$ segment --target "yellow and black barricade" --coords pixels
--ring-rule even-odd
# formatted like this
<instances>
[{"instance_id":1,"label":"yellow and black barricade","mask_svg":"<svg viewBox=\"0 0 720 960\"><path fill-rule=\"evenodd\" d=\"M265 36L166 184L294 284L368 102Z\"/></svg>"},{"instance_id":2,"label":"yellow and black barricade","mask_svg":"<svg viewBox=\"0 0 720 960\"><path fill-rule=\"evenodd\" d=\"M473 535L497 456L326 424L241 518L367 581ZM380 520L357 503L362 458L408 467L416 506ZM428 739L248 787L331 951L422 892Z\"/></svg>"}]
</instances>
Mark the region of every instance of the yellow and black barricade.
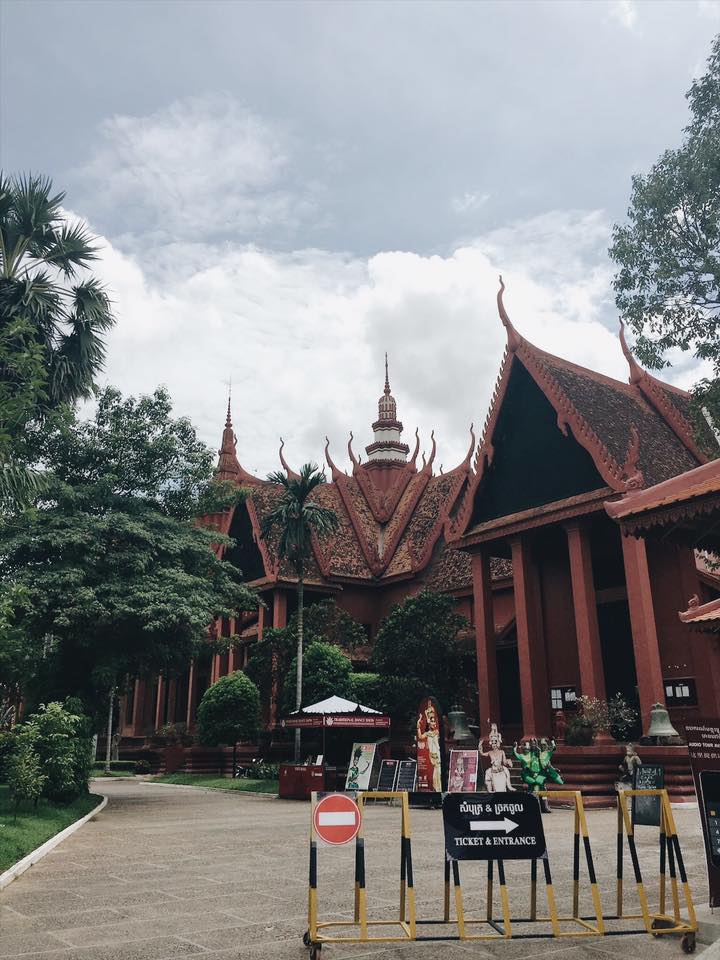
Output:
<instances>
[{"instance_id":1,"label":"yellow and black barricade","mask_svg":"<svg viewBox=\"0 0 720 960\"><path fill-rule=\"evenodd\" d=\"M646 932L655 936L666 935L680 935L683 950L687 953L694 952L697 921L671 805L666 788L665 789L625 790L618 792L617 827L616 909L616 915L605 919L626 921L641 919ZM643 878L635 840L634 828L627 801L634 797L660 797L659 854L659 904L657 912L651 912ZM626 839L640 906L640 913L629 913L625 912L623 864ZM672 899L672 914L667 914L666 905L668 874ZM679 884L681 884L686 916L682 915ZM608 934L632 932L627 930L607 930Z\"/></svg>"},{"instance_id":2,"label":"yellow and black barricade","mask_svg":"<svg viewBox=\"0 0 720 960\"><path fill-rule=\"evenodd\" d=\"M312 960L319 960L323 944L382 943L413 941L470 941L601 936L646 933L654 936L679 934L684 952L694 952L697 921L667 790L622 790L618 795L617 830L616 914L603 914L583 799L579 791L540 792L539 797L573 801L574 810L571 900L569 912L558 912L548 852L538 848L536 859L530 859L530 907L528 916L516 916L512 914L503 858L473 859L470 863L486 863L486 897L482 917L466 915L461 881L459 860L446 851L444 866L444 890L442 918L419 920L416 916L408 794L404 791L362 791L356 796L361 818L355 841L354 876L354 912L352 920L318 920L318 843L314 813L320 794L312 794L309 874L308 927L304 940ZM396 919L369 917L366 898L364 817L369 799L399 801L401 816L399 905ZM639 795L660 797L659 866L659 909L652 913L643 880L628 800ZM626 841L640 904L640 913L627 913L624 905L623 862ZM584 860L593 908L590 915L581 915L582 860ZM542 865L548 912L538 911L538 858ZM534 932L532 924L545 924L545 930ZM632 920L643 920L643 926L633 927ZM496 898L498 891L500 909L496 911ZM668 913L668 899L673 903Z\"/></svg>"},{"instance_id":3,"label":"yellow and black barricade","mask_svg":"<svg viewBox=\"0 0 720 960\"><path fill-rule=\"evenodd\" d=\"M361 816L360 827L355 839L354 914L353 921L345 920L319 921L318 916L318 895L317 838L313 813L319 794L312 794L308 909L308 929L304 937L304 944L309 947L312 960L319 959L322 943L336 943L396 942L416 939L416 924L408 796L407 792L387 791L363 791L358 794L357 801ZM399 800L401 808L401 833L399 910L397 920L368 918L365 881L365 858L364 817L367 799L378 800ZM376 934L373 928L382 928Z\"/></svg>"}]
</instances>

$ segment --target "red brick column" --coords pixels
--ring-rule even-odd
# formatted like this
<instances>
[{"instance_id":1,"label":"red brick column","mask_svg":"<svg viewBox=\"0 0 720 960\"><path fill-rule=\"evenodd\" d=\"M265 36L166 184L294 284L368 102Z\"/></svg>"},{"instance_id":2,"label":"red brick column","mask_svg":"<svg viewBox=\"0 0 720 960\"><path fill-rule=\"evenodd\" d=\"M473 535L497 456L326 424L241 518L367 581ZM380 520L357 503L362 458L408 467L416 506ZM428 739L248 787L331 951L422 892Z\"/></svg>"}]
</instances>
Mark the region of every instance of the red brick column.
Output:
<instances>
[{"instance_id":1,"label":"red brick column","mask_svg":"<svg viewBox=\"0 0 720 960\"><path fill-rule=\"evenodd\" d=\"M190 663L188 681L188 693L186 713L186 726L189 731L195 724L195 715L197 703L197 663L193 659Z\"/></svg>"},{"instance_id":2,"label":"red brick column","mask_svg":"<svg viewBox=\"0 0 720 960\"><path fill-rule=\"evenodd\" d=\"M261 605L258 608L258 641L262 640L264 630L265 622L265 614L266 610L265 606Z\"/></svg>"},{"instance_id":3,"label":"red brick column","mask_svg":"<svg viewBox=\"0 0 720 960\"><path fill-rule=\"evenodd\" d=\"M587 527L579 524L566 525L568 543L578 655L582 695L606 700L606 692L602 654L599 632L595 591L589 537Z\"/></svg>"},{"instance_id":4,"label":"red brick column","mask_svg":"<svg viewBox=\"0 0 720 960\"><path fill-rule=\"evenodd\" d=\"M286 593L278 589L273 592L273 627L277 629L284 628L287 624L287 597ZM270 708L270 724L273 725L277 722L277 685L276 680L273 680Z\"/></svg>"},{"instance_id":5,"label":"red brick column","mask_svg":"<svg viewBox=\"0 0 720 960\"><path fill-rule=\"evenodd\" d=\"M134 686L133 708L131 722L134 737L139 736L143 734L144 720L144 708L146 696L146 680L136 679Z\"/></svg>"},{"instance_id":6,"label":"red brick column","mask_svg":"<svg viewBox=\"0 0 720 960\"><path fill-rule=\"evenodd\" d=\"M622 535L622 545L637 678L643 730L645 734L649 726L652 705L657 702L665 704L664 687L645 542L641 539Z\"/></svg>"},{"instance_id":7,"label":"red brick column","mask_svg":"<svg viewBox=\"0 0 720 960\"><path fill-rule=\"evenodd\" d=\"M537 568L526 536L522 535L511 540L513 571L513 580L523 721L523 738L547 735L551 732L550 697L547 680L547 671L540 600L540 586Z\"/></svg>"},{"instance_id":8,"label":"red brick column","mask_svg":"<svg viewBox=\"0 0 720 960\"><path fill-rule=\"evenodd\" d=\"M168 681L168 695L167 718L167 723L175 723L175 714L178 682L176 678Z\"/></svg>"},{"instance_id":9,"label":"red brick column","mask_svg":"<svg viewBox=\"0 0 720 960\"><path fill-rule=\"evenodd\" d=\"M163 724L164 689L165 682L163 676L158 674L156 697L154 730L157 731Z\"/></svg>"},{"instance_id":10,"label":"red brick column","mask_svg":"<svg viewBox=\"0 0 720 960\"><path fill-rule=\"evenodd\" d=\"M477 672L480 736L486 737L491 722L500 723L497 675L495 628L491 584L490 559L483 551L472 554L472 569L475 639L477 666Z\"/></svg>"}]
</instances>

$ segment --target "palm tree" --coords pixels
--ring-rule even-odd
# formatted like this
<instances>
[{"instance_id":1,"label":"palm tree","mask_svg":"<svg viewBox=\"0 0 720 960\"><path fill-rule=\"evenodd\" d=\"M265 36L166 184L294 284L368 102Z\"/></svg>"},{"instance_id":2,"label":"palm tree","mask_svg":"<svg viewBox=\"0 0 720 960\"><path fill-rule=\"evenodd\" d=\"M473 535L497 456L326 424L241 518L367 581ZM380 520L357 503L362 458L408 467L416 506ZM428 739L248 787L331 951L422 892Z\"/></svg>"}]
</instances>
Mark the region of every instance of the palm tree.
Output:
<instances>
[{"instance_id":1,"label":"palm tree","mask_svg":"<svg viewBox=\"0 0 720 960\"><path fill-rule=\"evenodd\" d=\"M313 533L319 537L327 536L337 529L339 522L335 512L312 501L310 495L314 489L325 482L325 477L316 464L308 463L302 467L298 476L287 476L280 471L268 475L269 482L281 485L284 489L278 503L263 519L261 526L262 537L266 539L275 527L279 528L279 555L291 563L297 575L297 647L296 710L302 707L303 627L304 617L304 582L305 564L311 552L311 538ZM295 762L300 762L300 728L295 730Z\"/></svg>"},{"instance_id":2,"label":"palm tree","mask_svg":"<svg viewBox=\"0 0 720 960\"><path fill-rule=\"evenodd\" d=\"M50 179L35 175L7 177L0 171L0 505L30 496L38 477L19 463L12 453L13 443L32 422L39 422L60 405L89 397L105 356L104 336L114 323L109 300L100 282L86 272L88 267L99 256L93 238L83 225L71 222L62 207L64 192L54 193Z\"/></svg>"}]
</instances>

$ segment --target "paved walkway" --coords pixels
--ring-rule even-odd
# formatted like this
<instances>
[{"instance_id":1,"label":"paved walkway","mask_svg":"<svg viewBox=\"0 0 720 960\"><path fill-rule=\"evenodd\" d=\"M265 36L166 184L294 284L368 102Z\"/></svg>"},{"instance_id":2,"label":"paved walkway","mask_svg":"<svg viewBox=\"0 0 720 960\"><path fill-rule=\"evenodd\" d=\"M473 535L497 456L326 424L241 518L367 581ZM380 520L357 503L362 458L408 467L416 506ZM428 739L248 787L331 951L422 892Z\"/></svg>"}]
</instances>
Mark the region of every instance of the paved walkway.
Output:
<instances>
[{"instance_id":1,"label":"paved walkway","mask_svg":"<svg viewBox=\"0 0 720 960\"><path fill-rule=\"evenodd\" d=\"M106 810L0 894L0 957L27 960L172 960L189 957L259 960L302 960L308 956L299 939L306 928L308 805L266 798L125 782L109 782L101 787L111 798ZM630 938L457 944L364 945L325 947L322 960L407 958L465 960L471 957L507 960L555 955L562 960L603 960L620 955L636 958L682 957L677 938L652 939L644 935ZM381 805L369 810L366 822L369 908L375 916L393 916L397 895L399 812ZM429 811L412 811L413 853L419 916L438 916L441 904L442 842L440 815ZM347 916L352 904L352 850L344 848L320 850L320 893L326 916ZM612 903L615 814L607 810L589 814L595 857L607 910ZM567 904L571 821L569 813L558 811L544 818L558 897ZM705 876L697 810L678 811L677 818L690 878L698 900L705 899ZM521 910L527 886L528 864L508 867L512 910ZM465 865L463 877L467 905L479 915L480 867ZM639 837L642 862L654 864L653 831L646 827Z\"/></svg>"}]
</instances>

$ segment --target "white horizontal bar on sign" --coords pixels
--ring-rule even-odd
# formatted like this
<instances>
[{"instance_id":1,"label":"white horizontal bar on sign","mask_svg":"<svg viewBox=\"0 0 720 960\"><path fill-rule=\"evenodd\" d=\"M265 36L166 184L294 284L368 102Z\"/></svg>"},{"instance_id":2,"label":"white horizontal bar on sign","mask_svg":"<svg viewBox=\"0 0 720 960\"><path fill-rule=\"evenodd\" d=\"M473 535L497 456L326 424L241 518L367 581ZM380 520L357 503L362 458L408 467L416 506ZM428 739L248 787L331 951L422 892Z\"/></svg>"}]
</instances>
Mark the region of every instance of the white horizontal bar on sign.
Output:
<instances>
[{"instance_id":1,"label":"white horizontal bar on sign","mask_svg":"<svg viewBox=\"0 0 720 960\"><path fill-rule=\"evenodd\" d=\"M346 826L344 825L354 826L356 822L356 815L351 811L347 812L320 812L318 818L319 826Z\"/></svg>"}]
</instances>

